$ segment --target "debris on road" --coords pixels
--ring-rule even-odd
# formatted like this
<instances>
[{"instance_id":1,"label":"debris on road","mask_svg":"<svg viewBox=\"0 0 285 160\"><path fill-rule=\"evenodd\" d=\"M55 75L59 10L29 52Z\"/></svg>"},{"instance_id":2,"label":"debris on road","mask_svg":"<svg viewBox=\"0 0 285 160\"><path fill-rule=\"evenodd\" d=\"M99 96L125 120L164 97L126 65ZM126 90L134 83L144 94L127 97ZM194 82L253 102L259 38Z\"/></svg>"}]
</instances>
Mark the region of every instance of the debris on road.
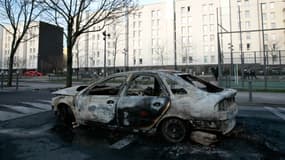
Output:
<instances>
[{"instance_id":1,"label":"debris on road","mask_svg":"<svg viewBox=\"0 0 285 160\"><path fill-rule=\"evenodd\" d=\"M133 135L129 135L120 140L110 146L110 148L115 149L121 149L125 147L131 143L135 141L134 140L137 138Z\"/></svg>"},{"instance_id":2,"label":"debris on road","mask_svg":"<svg viewBox=\"0 0 285 160\"><path fill-rule=\"evenodd\" d=\"M201 144L205 146L208 146L218 141L217 136L214 134L209 133L200 131L196 131L192 132L190 136L191 140L192 140L197 143Z\"/></svg>"}]
</instances>

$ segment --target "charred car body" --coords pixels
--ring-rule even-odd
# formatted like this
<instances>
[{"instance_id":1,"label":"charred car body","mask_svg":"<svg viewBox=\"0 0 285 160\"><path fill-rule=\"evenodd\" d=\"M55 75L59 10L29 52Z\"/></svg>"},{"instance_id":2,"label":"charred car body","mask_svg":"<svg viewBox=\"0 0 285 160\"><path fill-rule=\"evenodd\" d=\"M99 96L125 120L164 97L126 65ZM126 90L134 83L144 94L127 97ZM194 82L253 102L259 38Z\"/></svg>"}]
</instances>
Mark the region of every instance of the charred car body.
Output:
<instances>
[{"instance_id":1,"label":"charred car body","mask_svg":"<svg viewBox=\"0 0 285 160\"><path fill-rule=\"evenodd\" d=\"M187 73L160 71L137 71L135 72L128 72L115 74L98 81L88 86L77 86L56 91L52 94L58 95L52 99L53 109L61 119L68 125L102 125L106 127L130 130L134 132L155 133L159 131L165 139L171 142L179 142L183 140L191 130L205 130L218 132L225 134L231 131L235 125L235 117L237 113L237 107L235 101L236 90L230 89L222 89Z\"/></svg>"}]
</instances>

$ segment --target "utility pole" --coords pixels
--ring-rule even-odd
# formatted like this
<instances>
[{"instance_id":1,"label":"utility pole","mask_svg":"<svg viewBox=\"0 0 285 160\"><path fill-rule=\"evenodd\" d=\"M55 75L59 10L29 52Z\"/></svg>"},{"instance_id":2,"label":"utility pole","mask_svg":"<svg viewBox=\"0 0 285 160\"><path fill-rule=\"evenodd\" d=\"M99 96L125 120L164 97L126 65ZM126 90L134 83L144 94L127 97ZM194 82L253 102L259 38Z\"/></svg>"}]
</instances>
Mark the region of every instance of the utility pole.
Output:
<instances>
[{"instance_id":1,"label":"utility pole","mask_svg":"<svg viewBox=\"0 0 285 160\"><path fill-rule=\"evenodd\" d=\"M106 71L107 73L106 68L106 37L110 37L110 34L107 34L105 30L102 34L103 34L104 46L104 77L106 77Z\"/></svg>"},{"instance_id":2,"label":"utility pole","mask_svg":"<svg viewBox=\"0 0 285 160\"><path fill-rule=\"evenodd\" d=\"M267 67L266 63L266 59L265 46L264 32L263 17L263 4L265 3L260 3L261 11L261 17L262 33L262 42L263 48L264 64L263 70L264 76L264 86L266 90L267 88L267 72L266 65Z\"/></svg>"},{"instance_id":3,"label":"utility pole","mask_svg":"<svg viewBox=\"0 0 285 160\"><path fill-rule=\"evenodd\" d=\"M240 5L238 5L238 13L239 23L239 27L240 43L241 59L241 70L242 80L241 78L242 82L242 87L244 87L244 55L243 50L242 35L241 20L240 9Z\"/></svg>"},{"instance_id":4,"label":"utility pole","mask_svg":"<svg viewBox=\"0 0 285 160\"><path fill-rule=\"evenodd\" d=\"M175 0L173 0L173 14L174 18L173 16L174 20L174 25L173 23L174 31L174 69L177 70L177 52L176 37L176 7Z\"/></svg>"},{"instance_id":5,"label":"utility pole","mask_svg":"<svg viewBox=\"0 0 285 160\"><path fill-rule=\"evenodd\" d=\"M221 57L222 59L221 54L221 48L220 44L219 31L219 21L218 12L218 8L216 8L217 22L217 41L218 57L218 85L221 86L222 69L221 62Z\"/></svg>"},{"instance_id":6,"label":"utility pole","mask_svg":"<svg viewBox=\"0 0 285 160\"><path fill-rule=\"evenodd\" d=\"M126 9L125 7L126 11L125 13L126 23L126 27L125 25L126 32L125 39L126 37L125 52L125 71L129 71L129 21L128 8L127 1L126 1L125 5Z\"/></svg>"},{"instance_id":7,"label":"utility pole","mask_svg":"<svg viewBox=\"0 0 285 160\"><path fill-rule=\"evenodd\" d=\"M229 15L230 29L230 42L231 46L230 51L231 64L230 69L230 80L229 87L231 87L231 78L233 74L233 51L232 36L232 32L231 34L232 30L232 21L231 16L232 18L231 9L231 0L229 0Z\"/></svg>"}]
</instances>

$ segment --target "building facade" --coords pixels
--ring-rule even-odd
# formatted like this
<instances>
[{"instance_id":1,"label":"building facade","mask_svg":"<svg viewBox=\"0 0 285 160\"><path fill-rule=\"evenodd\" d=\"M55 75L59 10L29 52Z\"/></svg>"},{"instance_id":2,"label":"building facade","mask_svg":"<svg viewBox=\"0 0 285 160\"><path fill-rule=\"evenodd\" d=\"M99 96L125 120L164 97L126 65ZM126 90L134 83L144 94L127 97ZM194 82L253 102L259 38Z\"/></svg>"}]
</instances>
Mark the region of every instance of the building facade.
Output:
<instances>
[{"instance_id":1,"label":"building facade","mask_svg":"<svg viewBox=\"0 0 285 160\"><path fill-rule=\"evenodd\" d=\"M47 23L41 22L33 22L31 26L32 26L27 32L15 55L14 60L14 64L13 68L17 70L23 70L21 71L30 70L36 70L45 73L50 73L63 68L63 57L62 53L63 45L63 29L53 25ZM9 61L10 53L10 48L12 40L12 35L4 29L3 33L0 39L1 44L2 44L0 48L2 52L1 56L0 67L1 70L7 70Z\"/></svg>"},{"instance_id":2,"label":"building facade","mask_svg":"<svg viewBox=\"0 0 285 160\"><path fill-rule=\"evenodd\" d=\"M226 64L231 63L230 49L233 49L233 63L241 64L241 55L244 55L244 63L263 63L263 42L267 51L272 50L276 50L275 54L281 50L283 56L279 57L285 59L285 30L285 2L281 2L276 0L239 0L235 1L223 0L205 0L199 1L179 0L173 1L165 0L158 3L141 6L127 17L123 17L112 24L107 26L102 32L91 32L81 36L74 50L73 68L104 68L104 54L106 53L106 63L107 68L122 67L140 68L171 67L175 66L175 52L177 66L213 66L218 64L218 34L220 41L220 46L222 57L222 62ZM103 31L110 35L106 37L106 51L104 48ZM262 32L262 21L264 26L263 26L266 31ZM263 10L261 15L261 4Z\"/></svg>"}]
</instances>

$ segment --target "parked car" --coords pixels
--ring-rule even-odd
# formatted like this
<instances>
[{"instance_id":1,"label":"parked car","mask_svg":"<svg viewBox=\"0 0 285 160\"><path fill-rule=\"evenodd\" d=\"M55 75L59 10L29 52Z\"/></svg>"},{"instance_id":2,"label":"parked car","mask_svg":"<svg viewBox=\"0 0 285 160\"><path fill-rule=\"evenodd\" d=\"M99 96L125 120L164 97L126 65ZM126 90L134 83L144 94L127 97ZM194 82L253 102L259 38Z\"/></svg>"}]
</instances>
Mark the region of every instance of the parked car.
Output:
<instances>
[{"instance_id":1,"label":"parked car","mask_svg":"<svg viewBox=\"0 0 285 160\"><path fill-rule=\"evenodd\" d=\"M26 73L25 71L23 75L25 76L34 77L39 76L43 76L43 73L36 71L26 71Z\"/></svg>"},{"instance_id":2,"label":"parked car","mask_svg":"<svg viewBox=\"0 0 285 160\"><path fill-rule=\"evenodd\" d=\"M168 141L175 143L180 142L186 138L191 131L196 130L204 130L217 132L225 134L231 131L235 125L235 117L238 110L235 101L236 90L230 89L223 89L209 83L196 77L186 73L166 71L134 71L114 74L102 79L87 86L77 86L64 89L53 92L55 96L52 100L52 108L66 126L91 125L108 127L107 128L128 130L132 132L139 132L151 134L156 133L160 133Z\"/></svg>"}]
</instances>

